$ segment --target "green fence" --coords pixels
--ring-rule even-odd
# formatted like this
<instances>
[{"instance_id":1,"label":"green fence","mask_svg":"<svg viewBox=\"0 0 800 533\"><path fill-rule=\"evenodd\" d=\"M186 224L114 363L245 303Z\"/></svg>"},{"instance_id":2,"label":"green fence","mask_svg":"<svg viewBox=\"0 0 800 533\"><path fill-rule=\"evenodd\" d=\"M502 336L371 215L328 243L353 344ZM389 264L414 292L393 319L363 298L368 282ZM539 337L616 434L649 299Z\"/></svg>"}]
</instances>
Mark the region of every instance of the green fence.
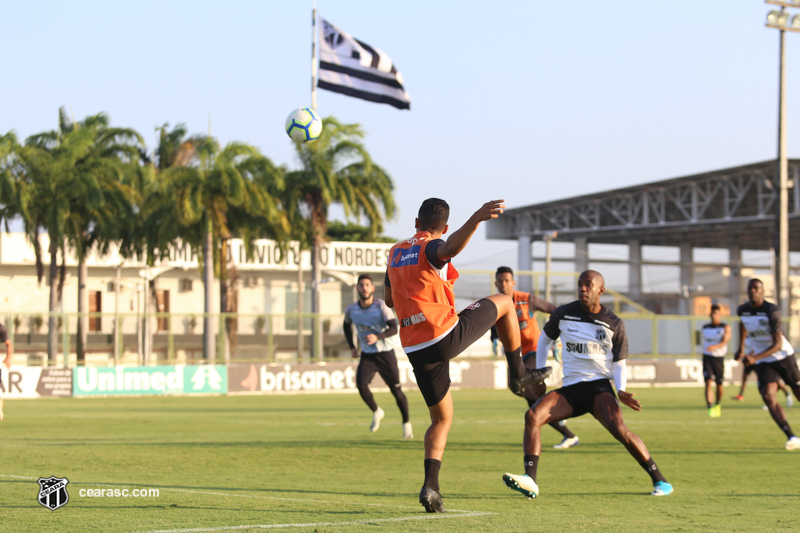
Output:
<instances>
[{"instance_id":1,"label":"green fence","mask_svg":"<svg viewBox=\"0 0 800 533\"><path fill-rule=\"evenodd\" d=\"M77 313L52 313L57 320L56 359L47 360L47 314L0 313L5 319L15 350L14 364L71 366L77 364L104 366L114 364L184 364L203 363L203 314L153 313L148 318L135 314L86 313L93 330L88 332L84 360L77 361ZM293 362L318 360L311 351L312 330L321 329L323 350L321 360L349 359L350 353L342 332L343 315L285 314L230 314L210 314L214 336L214 356L217 363ZM701 356L702 350L700 332L709 319L705 316L649 315L641 313L620 313L626 325L630 356L665 357ZM784 320L784 331L794 346L800 345L800 317ZM733 327L728 353L733 353L738 346L738 322L735 317L724 317ZM115 355L114 323L119 324ZM298 333L296 326L302 320L305 327ZM148 336L145 324L149 322L151 330ZM486 357L492 356L487 342ZM539 313L540 323L547 317Z\"/></svg>"}]
</instances>

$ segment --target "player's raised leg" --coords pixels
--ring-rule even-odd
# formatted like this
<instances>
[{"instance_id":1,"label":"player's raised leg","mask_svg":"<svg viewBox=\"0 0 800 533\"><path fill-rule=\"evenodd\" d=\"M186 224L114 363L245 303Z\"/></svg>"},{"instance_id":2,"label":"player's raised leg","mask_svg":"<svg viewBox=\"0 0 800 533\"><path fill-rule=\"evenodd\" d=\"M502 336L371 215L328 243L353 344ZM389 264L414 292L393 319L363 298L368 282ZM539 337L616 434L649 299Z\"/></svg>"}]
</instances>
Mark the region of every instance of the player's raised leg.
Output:
<instances>
[{"instance_id":1,"label":"player's raised leg","mask_svg":"<svg viewBox=\"0 0 800 533\"><path fill-rule=\"evenodd\" d=\"M521 348L520 331L513 300L508 296L501 294L495 294L486 298L494 303L497 309L497 319L495 325L499 339L503 346L509 369L509 389L517 395L527 387L533 384L538 383L549 377L552 371L552 367L545 367L541 369L527 368L523 362Z\"/></svg>"},{"instance_id":2,"label":"player's raised leg","mask_svg":"<svg viewBox=\"0 0 800 533\"><path fill-rule=\"evenodd\" d=\"M623 444L628 451L650 476L654 486L653 495L658 496L668 495L672 493L673 489L655 463L641 438L630 430L624 422L620 408L612 392L605 392L597 395L594 399L593 415L609 432L613 437Z\"/></svg>"}]
</instances>

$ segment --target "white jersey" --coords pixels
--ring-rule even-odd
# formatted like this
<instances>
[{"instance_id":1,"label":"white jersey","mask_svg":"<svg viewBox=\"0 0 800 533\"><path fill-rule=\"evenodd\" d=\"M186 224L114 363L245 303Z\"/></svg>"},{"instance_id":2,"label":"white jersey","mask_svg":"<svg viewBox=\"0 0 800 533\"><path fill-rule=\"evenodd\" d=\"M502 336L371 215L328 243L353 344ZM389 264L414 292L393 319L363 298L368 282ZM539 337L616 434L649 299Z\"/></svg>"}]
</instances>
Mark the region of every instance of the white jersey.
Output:
<instances>
[{"instance_id":1,"label":"white jersey","mask_svg":"<svg viewBox=\"0 0 800 533\"><path fill-rule=\"evenodd\" d=\"M723 341L726 331L726 324L715 325L710 323L703 326L702 332L703 350L703 355L718 357L723 357L727 354L728 348L727 343L720 347L710 351L708 347L719 344Z\"/></svg>"},{"instance_id":2,"label":"white jersey","mask_svg":"<svg viewBox=\"0 0 800 533\"><path fill-rule=\"evenodd\" d=\"M345 309L345 324L355 324L357 333L360 351L366 353L386 352L394 349L393 336L382 339L371 345L367 344L366 336L370 334L378 334L389 328L387 321L395 320L395 316L382 299L374 298L372 304L366 308L361 307L358 301L350 305Z\"/></svg>"},{"instance_id":3,"label":"white jersey","mask_svg":"<svg viewBox=\"0 0 800 533\"><path fill-rule=\"evenodd\" d=\"M741 305L738 309L737 313L747 333L745 340L744 355L757 354L767 350L773 343L773 336L774 332L780 332L782 341L780 349L771 355L756 361L756 364L768 363L778 361L794 354L794 349L782 333L780 309L774 304L765 301L757 308L753 308L749 302Z\"/></svg>"},{"instance_id":4,"label":"white jersey","mask_svg":"<svg viewBox=\"0 0 800 533\"><path fill-rule=\"evenodd\" d=\"M568 386L578 383L606 379L613 380L612 362L627 359L628 349L626 333L622 320L604 306L598 314L591 314L581 308L580 303L576 302L558 307L551 315L544 327L544 333L551 339L561 338L562 346L563 386Z\"/></svg>"}]
</instances>

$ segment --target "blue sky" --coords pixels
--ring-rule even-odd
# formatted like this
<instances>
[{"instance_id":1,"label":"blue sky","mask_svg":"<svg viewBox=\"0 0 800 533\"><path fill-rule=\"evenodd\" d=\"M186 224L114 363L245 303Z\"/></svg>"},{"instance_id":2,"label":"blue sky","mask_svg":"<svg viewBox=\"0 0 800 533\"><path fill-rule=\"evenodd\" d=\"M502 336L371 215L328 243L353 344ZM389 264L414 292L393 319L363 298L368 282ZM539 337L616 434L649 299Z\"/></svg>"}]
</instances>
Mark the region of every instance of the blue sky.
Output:
<instances>
[{"instance_id":1,"label":"blue sky","mask_svg":"<svg viewBox=\"0 0 800 533\"><path fill-rule=\"evenodd\" d=\"M769 6L757 0L674 0L662 2L622 0L609 2L421 1L392 2L318 0L318 10L328 21L389 55L403 75L412 100L411 112L319 91L319 113L363 125L368 149L395 179L400 215L388 225L387 234L400 238L412 233L415 212L423 198L439 195L452 206L451 222L458 227L484 201L503 197L513 207L764 160L776 157L778 61L778 32L763 27ZM0 133L14 129L20 137L56 127L58 107L67 106L78 119L105 110L115 125L137 128L152 148L157 125L185 122L192 132L211 132L223 142L238 140L256 145L276 163L296 166L291 143L281 128L290 110L310 104L310 1L211 1L127 2L53 1L7 2L0 5L0 39L3 79L0 85ZM483 228L459 260L465 268L491 268L500 263L517 264L515 242L486 241ZM800 99L793 98L800 74L800 36L788 34L789 155L800 156Z\"/></svg>"}]
</instances>

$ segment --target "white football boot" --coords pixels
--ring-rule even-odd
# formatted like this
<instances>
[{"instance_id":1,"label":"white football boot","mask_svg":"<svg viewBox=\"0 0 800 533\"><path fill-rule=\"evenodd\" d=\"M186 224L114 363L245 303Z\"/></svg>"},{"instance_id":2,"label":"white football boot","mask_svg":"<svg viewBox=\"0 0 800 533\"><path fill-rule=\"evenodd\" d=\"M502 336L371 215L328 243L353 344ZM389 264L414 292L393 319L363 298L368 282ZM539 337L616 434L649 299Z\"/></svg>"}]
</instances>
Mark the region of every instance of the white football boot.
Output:
<instances>
[{"instance_id":1,"label":"white football boot","mask_svg":"<svg viewBox=\"0 0 800 533\"><path fill-rule=\"evenodd\" d=\"M381 420L384 418L385 414L383 410L379 407L373 414L372 422L370 426L370 431L375 432L379 429Z\"/></svg>"}]
</instances>

